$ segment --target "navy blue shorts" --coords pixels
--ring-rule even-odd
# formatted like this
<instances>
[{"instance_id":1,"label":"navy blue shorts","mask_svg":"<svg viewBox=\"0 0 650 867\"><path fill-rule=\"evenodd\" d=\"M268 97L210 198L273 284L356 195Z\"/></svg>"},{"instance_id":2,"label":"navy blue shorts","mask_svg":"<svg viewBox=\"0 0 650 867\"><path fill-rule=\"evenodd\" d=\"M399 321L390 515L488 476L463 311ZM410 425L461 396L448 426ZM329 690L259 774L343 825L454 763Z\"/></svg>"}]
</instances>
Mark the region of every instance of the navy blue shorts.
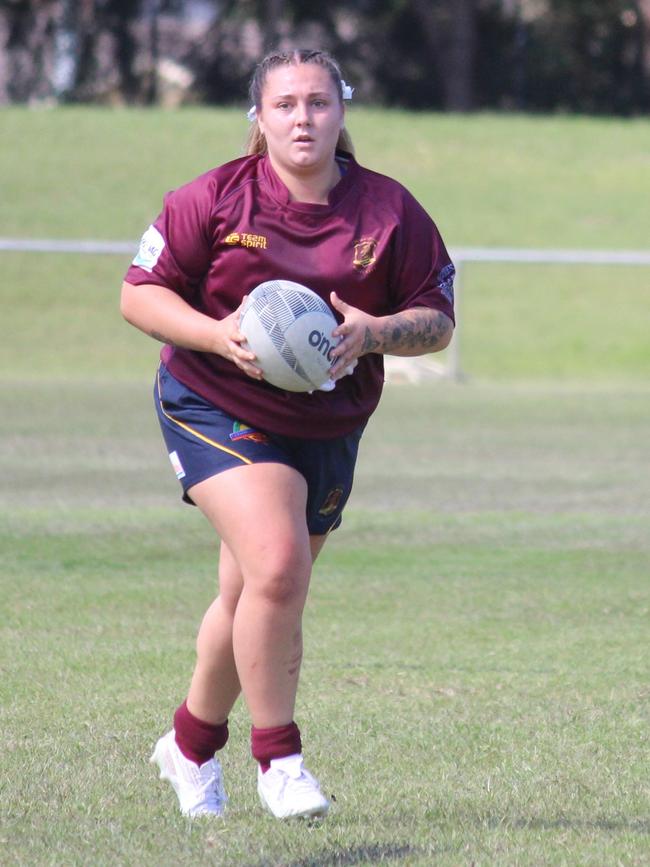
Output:
<instances>
[{"instance_id":1,"label":"navy blue shorts","mask_svg":"<svg viewBox=\"0 0 650 867\"><path fill-rule=\"evenodd\" d=\"M305 477L308 488L306 519L309 533L313 535L325 534L339 526L343 509L350 495L358 449L364 426L349 435L332 439L308 439L272 434L250 427L243 421L231 417L181 383L161 364L159 368L154 393L156 408L172 466L183 488L183 499L193 505L187 491L194 485L233 467L257 463L280 463L294 468Z\"/></svg>"}]
</instances>

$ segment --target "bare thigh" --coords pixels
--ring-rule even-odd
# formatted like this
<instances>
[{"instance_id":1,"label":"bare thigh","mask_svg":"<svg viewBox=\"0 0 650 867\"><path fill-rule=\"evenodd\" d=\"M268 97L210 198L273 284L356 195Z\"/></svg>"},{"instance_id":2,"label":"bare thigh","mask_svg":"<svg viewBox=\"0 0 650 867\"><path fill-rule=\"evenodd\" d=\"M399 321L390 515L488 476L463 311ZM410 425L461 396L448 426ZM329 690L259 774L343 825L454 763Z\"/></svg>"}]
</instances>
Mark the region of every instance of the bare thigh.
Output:
<instances>
[{"instance_id":1,"label":"bare thigh","mask_svg":"<svg viewBox=\"0 0 650 867\"><path fill-rule=\"evenodd\" d=\"M307 489L304 477L294 469L283 464L265 463L233 468L193 486L188 493L216 530L238 567L244 582L271 581L284 577L285 583L290 582L293 575L309 573L311 562L311 548L305 517Z\"/></svg>"}]
</instances>

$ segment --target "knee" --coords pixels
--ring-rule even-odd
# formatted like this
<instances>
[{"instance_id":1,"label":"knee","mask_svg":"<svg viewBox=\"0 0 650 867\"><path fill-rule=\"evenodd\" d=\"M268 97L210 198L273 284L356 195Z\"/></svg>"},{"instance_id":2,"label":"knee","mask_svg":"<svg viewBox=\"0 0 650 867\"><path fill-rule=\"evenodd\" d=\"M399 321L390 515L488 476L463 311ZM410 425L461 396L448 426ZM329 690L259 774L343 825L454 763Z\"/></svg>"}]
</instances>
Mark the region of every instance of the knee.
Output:
<instances>
[{"instance_id":1,"label":"knee","mask_svg":"<svg viewBox=\"0 0 650 867\"><path fill-rule=\"evenodd\" d=\"M264 557L250 583L254 591L267 602L276 605L286 607L303 604L306 596L311 574L311 558L308 552L304 552L290 545L283 547L279 547Z\"/></svg>"}]
</instances>

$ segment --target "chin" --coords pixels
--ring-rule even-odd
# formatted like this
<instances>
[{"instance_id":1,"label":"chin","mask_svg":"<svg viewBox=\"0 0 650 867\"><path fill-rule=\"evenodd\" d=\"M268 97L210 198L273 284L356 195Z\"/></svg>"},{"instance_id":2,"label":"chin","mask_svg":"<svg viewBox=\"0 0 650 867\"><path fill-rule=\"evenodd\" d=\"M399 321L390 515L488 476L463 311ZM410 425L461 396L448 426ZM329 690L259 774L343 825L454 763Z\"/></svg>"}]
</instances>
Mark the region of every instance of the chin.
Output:
<instances>
[{"instance_id":1,"label":"chin","mask_svg":"<svg viewBox=\"0 0 650 867\"><path fill-rule=\"evenodd\" d=\"M319 160L311 155L305 154L297 157L291 161L293 165L297 168L304 169L315 167L319 164Z\"/></svg>"}]
</instances>

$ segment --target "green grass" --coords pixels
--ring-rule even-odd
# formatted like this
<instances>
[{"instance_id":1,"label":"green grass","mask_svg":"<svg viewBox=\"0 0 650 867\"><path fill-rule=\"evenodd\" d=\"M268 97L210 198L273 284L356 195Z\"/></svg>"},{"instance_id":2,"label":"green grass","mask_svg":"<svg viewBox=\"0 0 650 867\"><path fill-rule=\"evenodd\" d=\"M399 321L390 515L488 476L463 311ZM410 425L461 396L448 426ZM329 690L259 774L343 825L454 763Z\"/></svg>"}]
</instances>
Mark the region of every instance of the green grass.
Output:
<instances>
[{"instance_id":1,"label":"green grass","mask_svg":"<svg viewBox=\"0 0 650 867\"><path fill-rule=\"evenodd\" d=\"M451 245L568 247L642 249L647 247L646 192L650 184L650 121L591 118L478 115L465 117L370 110L353 105L347 121L361 164L398 178L410 188L429 210ZM159 209L164 192L241 153L247 128L243 109L190 109L171 112L74 108L43 110L1 109L3 197L0 206L0 235L137 239Z\"/></svg>"},{"instance_id":2,"label":"green grass","mask_svg":"<svg viewBox=\"0 0 650 867\"><path fill-rule=\"evenodd\" d=\"M231 865L432 864L644 864L649 852L647 810L647 645L650 477L644 455L649 416L648 387L572 389L470 386L390 387L365 441L356 488L343 528L331 540L318 564L306 620L306 653L298 712L311 762L337 803L323 827L275 824L256 805L246 712L238 707L224 761L232 801L227 821L189 824L176 813L172 793L157 781L145 758L187 685L192 663L192 635L214 588L216 541L198 513L181 505L150 412L144 385L59 384L55 394L45 384L9 388L5 397L14 412L1 418L2 532L1 724L7 746L0 761L3 864L224 864Z\"/></svg>"},{"instance_id":3,"label":"green grass","mask_svg":"<svg viewBox=\"0 0 650 867\"><path fill-rule=\"evenodd\" d=\"M3 254L0 445L0 732L0 863L10 865L224 865L228 867L322 867L356 865L644 865L650 862L647 639L650 614L650 471L646 454L650 427L647 269L473 265L465 269L462 301L463 365L470 377L463 385L390 386L363 442L356 486L343 523L319 558L306 616L306 650L298 713L310 763L336 801L325 824L276 824L257 805L245 708L235 709L224 763L231 803L226 821L188 823L145 760L188 686L196 627L215 589L217 541L198 512L182 505L155 422L149 391L158 347L120 321L116 294L126 263L119 257ZM363 163L400 177L432 210L450 245L647 247L648 122L581 118L449 117L354 110L350 124ZM236 152L245 127L240 112L194 110L175 113L65 109L54 111L3 110L2 128L0 236L137 238L168 189Z\"/></svg>"},{"instance_id":4,"label":"green grass","mask_svg":"<svg viewBox=\"0 0 650 867\"><path fill-rule=\"evenodd\" d=\"M465 117L352 109L349 122L362 163L399 178L418 196L436 219L449 246L484 245L631 249L647 247L647 190L650 186L650 122L581 118L557 118L481 115ZM164 192L240 152L247 123L239 110L136 111L69 108L51 111L7 109L0 112L4 145L1 167L5 192L0 203L0 236L119 239L136 239L159 209ZM501 379L647 380L650 369L650 349L646 324L650 317L649 268L475 264L464 267L459 312L463 371L474 378ZM130 257L93 257L4 253L0 298L3 308L0 374L21 379L42 375L87 377L110 371L111 379L147 375L155 350L124 329L116 309L116 292ZM107 334L91 355L86 352L85 332L100 329Z\"/></svg>"}]
</instances>

